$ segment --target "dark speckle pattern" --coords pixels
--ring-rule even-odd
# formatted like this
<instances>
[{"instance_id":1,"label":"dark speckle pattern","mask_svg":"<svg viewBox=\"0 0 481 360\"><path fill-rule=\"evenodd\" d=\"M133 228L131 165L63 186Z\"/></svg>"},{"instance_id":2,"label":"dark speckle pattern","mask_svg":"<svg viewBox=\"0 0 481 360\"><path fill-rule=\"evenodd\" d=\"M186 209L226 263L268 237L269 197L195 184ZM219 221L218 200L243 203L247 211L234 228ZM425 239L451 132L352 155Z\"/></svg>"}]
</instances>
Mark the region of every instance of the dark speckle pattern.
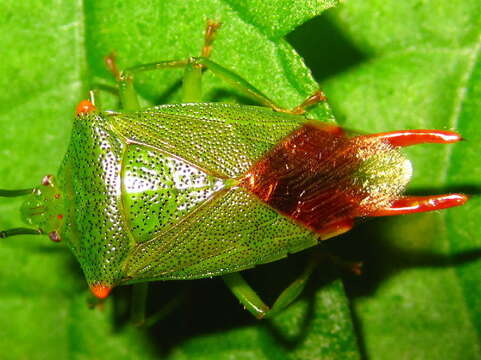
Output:
<instances>
[{"instance_id":1,"label":"dark speckle pattern","mask_svg":"<svg viewBox=\"0 0 481 360\"><path fill-rule=\"evenodd\" d=\"M194 166L180 159L141 146L131 145L125 155L122 178L124 186L123 191L125 210L128 215L129 226L133 236L138 242L146 241L161 233L164 228L173 225L192 210L195 206L205 201L224 186L223 180L208 175Z\"/></svg>"},{"instance_id":2,"label":"dark speckle pattern","mask_svg":"<svg viewBox=\"0 0 481 360\"><path fill-rule=\"evenodd\" d=\"M129 251L129 235L120 206L121 188L121 183L119 175L121 167L121 157L126 145L111 131L100 115L90 115L76 119L72 133L70 146L63 164L62 179L70 189L67 194L68 208L74 211L69 211L66 223L71 225L67 230L66 242L72 249L82 266L88 282L93 283L101 282L105 284L115 284L122 276L121 269L123 260Z\"/></svg>"},{"instance_id":3,"label":"dark speckle pattern","mask_svg":"<svg viewBox=\"0 0 481 360\"><path fill-rule=\"evenodd\" d=\"M306 121L304 117L276 113L266 108L215 103L217 104L185 104L161 106L133 113L111 115L103 114L92 114L76 118L68 151L59 174L59 178L65 191L66 224L61 235L79 260L90 284L98 283L111 286L144 280L202 278L247 268L277 259L317 243L317 237L308 230L283 217L243 189L236 187L239 179L250 167L278 142Z\"/></svg>"}]
</instances>

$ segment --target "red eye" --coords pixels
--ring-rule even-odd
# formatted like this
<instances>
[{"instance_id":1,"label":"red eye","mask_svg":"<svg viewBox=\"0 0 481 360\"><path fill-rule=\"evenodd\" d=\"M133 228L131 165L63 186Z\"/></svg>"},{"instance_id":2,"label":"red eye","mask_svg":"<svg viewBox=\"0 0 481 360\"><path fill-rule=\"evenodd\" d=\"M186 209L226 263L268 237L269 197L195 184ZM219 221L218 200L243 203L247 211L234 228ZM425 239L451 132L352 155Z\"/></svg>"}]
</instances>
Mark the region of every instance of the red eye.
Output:
<instances>
[{"instance_id":1,"label":"red eye","mask_svg":"<svg viewBox=\"0 0 481 360\"><path fill-rule=\"evenodd\" d=\"M50 186L52 185L52 181L53 177L52 175L47 175L42 178L41 184L45 186Z\"/></svg>"},{"instance_id":2,"label":"red eye","mask_svg":"<svg viewBox=\"0 0 481 360\"><path fill-rule=\"evenodd\" d=\"M60 242L61 240L61 238L58 232L57 231L53 231L49 233L48 234L49 238L54 242Z\"/></svg>"}]
</instances>

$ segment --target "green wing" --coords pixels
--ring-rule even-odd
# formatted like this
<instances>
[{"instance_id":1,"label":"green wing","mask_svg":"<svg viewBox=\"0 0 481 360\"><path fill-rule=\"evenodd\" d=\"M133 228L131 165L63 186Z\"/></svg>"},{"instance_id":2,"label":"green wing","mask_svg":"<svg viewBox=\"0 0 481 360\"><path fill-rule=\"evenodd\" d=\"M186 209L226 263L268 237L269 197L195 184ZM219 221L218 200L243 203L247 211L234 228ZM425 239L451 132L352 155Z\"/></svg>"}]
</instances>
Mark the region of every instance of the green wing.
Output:
<instances>
[{"instance_id":1,"label":"green wing","mask_svg":"<svg viewBox=\"0 0 481 360\"><path fill-rule=\"evenodd\" d=\"M188 279L214 276L246 269L259 264L276 260L303 249L317 244L317 238L309 231L293 223L261 203L252 195L245 192L241 189L233 189L218 194L161 235L147 242L141 243L132 253L127 264L126 273L127 282L135 282L145 280Z\"/></svg>"},{"instance_id":2,"label":"green wing","mask_svg":"<svg viewBox=\"0 0 481 360\"><path fill-rule=\"evenodd\" d=\"M114 132L126 141L127 147L122 172L125 210L133 238L137 241L125 261L123 282L136 282L144 280L201 278L237 271L284 257L288 254L317 244L317 236L279 214L250 194L239 188L230 188L228 180L240 177L263 155L279 141L307 121L304 117L277 113L267 108L214 103L200 104L181 104L160 106L135 113L110 115L108 121ZM141 194L127 184L131 176L147 179L149 173L158 175L158 181L154 179ZM172 168L184 169L186 174L182 191L174 186L176 175ZM190 201L200 178L203 185L200 201ZM159 199L170 208L168 217L156 201L151 201L148 206L142 199L148 199ZM174 184L166 190L166 182ZM153 222L144 220L156 216Z\"/></svg>"},{"instance_id":3,"label":"green wing","mask_svg":"<svg viewBox=\"0 0 481 360\"><path fill-rule=\"evenodd\" d=\"M135 113L112 115L109 121L118 133L130 141L154 147L163 152L175 155L196 165L212 175L234 178L239 176L246 172L251 166L256 161L276 143L306 121L304 117L275 112L269 108L217 103L197 103L193 104L176 104L159 106Z\"/></svg>"}]
</instances>

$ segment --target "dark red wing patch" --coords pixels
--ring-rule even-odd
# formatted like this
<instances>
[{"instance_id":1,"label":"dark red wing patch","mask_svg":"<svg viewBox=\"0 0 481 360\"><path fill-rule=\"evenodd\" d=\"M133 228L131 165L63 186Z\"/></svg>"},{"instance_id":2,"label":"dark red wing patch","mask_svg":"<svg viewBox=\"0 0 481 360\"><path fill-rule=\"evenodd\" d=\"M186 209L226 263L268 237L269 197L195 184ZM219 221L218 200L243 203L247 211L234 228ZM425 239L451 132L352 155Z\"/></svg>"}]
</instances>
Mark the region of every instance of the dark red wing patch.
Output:
<instances>
[{"instance_id":1,"label":"dark red wing patch","mask_svg":"<svg viewBox=\"0 0 481 360\"><path fill-rule=\"evenodd\" d=\"M308 123L291 134L272 149L267 155L254 165L241 181L241 186L253 193L273 208L285 215L321 234L332 231L341 226L351 226L353 218L358 215L359 204L367 195L361 188L353 186L352 175L356 170L362 160L357 157L358 143L345 136L342 128L332 125L320 126L316 124Z\"/></svg>"}]
</instances>

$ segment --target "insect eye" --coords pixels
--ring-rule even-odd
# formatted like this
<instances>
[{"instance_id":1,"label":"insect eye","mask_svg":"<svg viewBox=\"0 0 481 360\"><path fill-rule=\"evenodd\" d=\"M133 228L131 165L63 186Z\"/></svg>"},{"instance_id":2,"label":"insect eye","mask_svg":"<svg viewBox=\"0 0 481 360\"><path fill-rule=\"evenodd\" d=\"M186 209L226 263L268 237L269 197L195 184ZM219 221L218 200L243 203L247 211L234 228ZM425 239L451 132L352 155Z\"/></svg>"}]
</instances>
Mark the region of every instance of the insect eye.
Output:
<instances>
[{"instance_id":1,"label":"insect eye","mask_svg":"<svg viewBox=\"0 0 481 360\"><path fill-rule=\"evenodd\" d=\"M61 238L58 232L57 231L53 231L48 234L48 235L51 241L52 240L54 242L60 242L61 240Z\"/></svg>"},{"instance_id":2,"label":"insect eye","mask_svg":"<svg viewBox=\"0 0 481 360\"><path fill-rule=\"evenodd\" d=\"M53 176L51 175L47 175L42 178L41 184L45 186L52 186L53 184Z\"/></svg>"}]
</instances>

